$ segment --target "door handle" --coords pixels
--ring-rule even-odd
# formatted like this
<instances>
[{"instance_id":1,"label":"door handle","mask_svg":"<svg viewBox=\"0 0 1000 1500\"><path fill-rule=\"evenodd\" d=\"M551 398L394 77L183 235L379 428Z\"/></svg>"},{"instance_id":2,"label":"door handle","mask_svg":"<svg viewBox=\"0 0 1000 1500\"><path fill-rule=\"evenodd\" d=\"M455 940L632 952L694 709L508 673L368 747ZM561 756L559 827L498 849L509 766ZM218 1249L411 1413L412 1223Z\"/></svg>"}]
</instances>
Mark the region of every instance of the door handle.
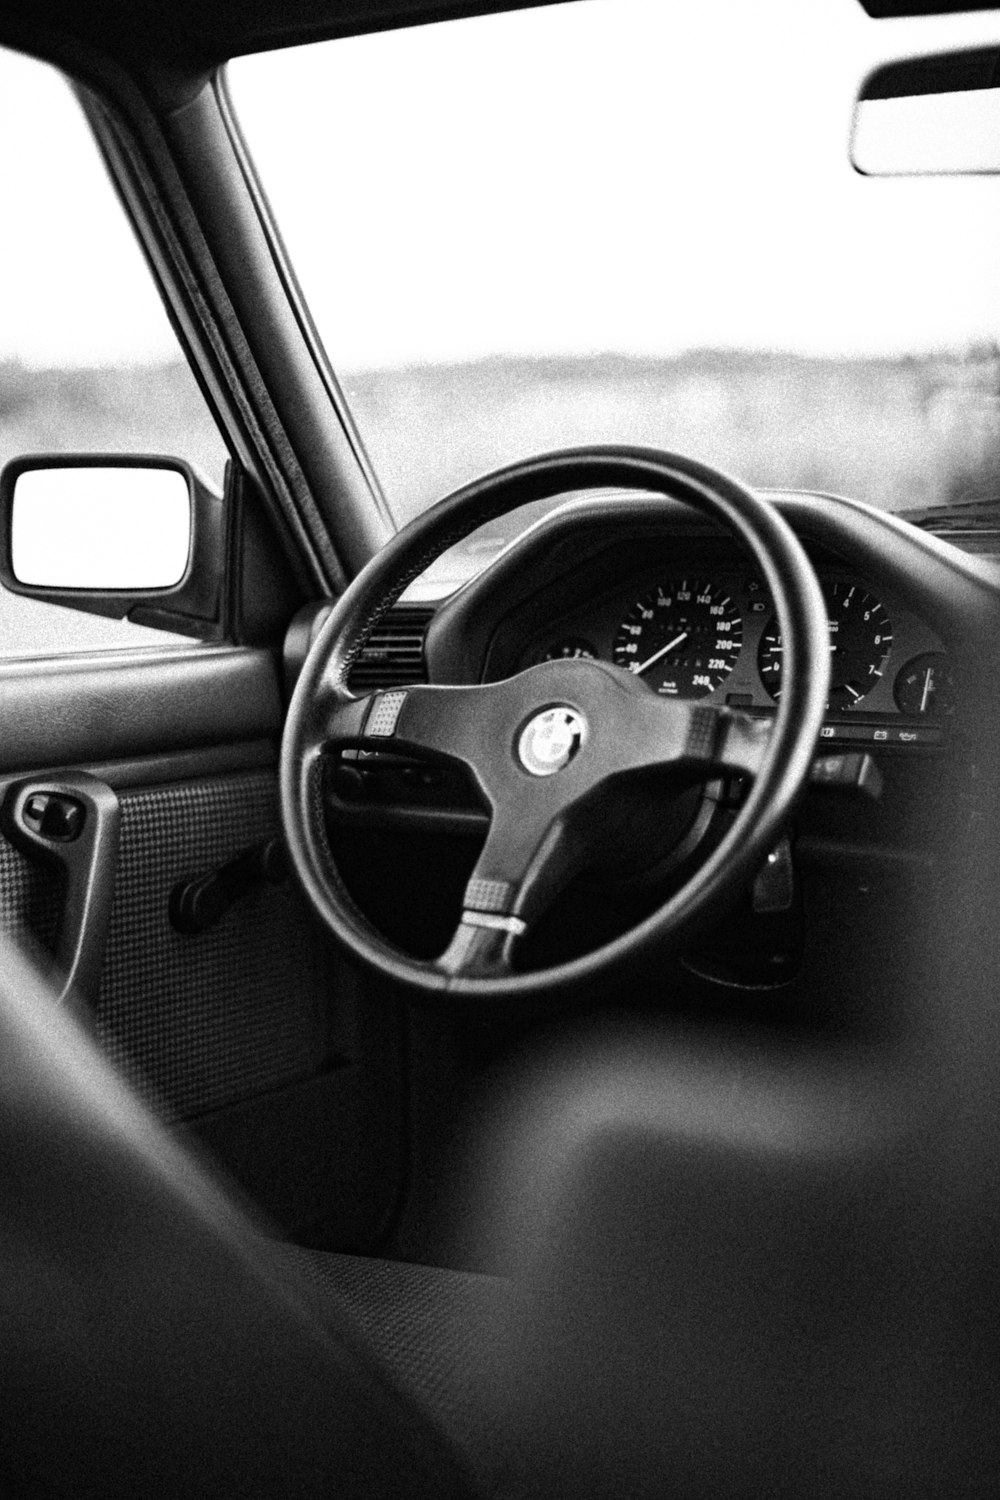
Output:
<instances>
[{"instance_id":1,"label":"door handle","mask_svg":"<svg viewBox=\"0 0 1000 1500\"><path fill-rule=\"evenodd\" d=\"M282 843L276 836L246 849L223 865L199 877L180 882L172 890L168 907L171 924L177 931L191 935L203 933L215 925L238 899L264 883L281 884L287 873Z\"/></svg>"},{"instance_id":2,"label":"door handle","mask_svg":"<svg viewBox=\"0 0 1000 1500\"><path fill-rule=\"evenodd\" d=\"M65 895L55 960L61 974L59 1004L84 1013L97 1002L114 890L121 811L116 793L105 783L80 771L54 777L29 777L10 784L0 810L0 824L10 841L33 861L64 871Z\"/></svg>"}]
</instances>

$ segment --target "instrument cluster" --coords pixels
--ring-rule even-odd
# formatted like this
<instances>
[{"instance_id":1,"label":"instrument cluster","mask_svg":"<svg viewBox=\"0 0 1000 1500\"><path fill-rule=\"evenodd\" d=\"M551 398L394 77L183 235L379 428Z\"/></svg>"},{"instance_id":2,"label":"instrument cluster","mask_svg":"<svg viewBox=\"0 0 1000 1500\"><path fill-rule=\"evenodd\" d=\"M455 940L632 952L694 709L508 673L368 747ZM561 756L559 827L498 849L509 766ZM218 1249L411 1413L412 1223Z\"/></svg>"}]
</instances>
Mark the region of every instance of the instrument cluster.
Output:
<instances>
[{"instance_id":1,"label":"instrument cluster","mask_svg":"<svg viewBox=\"0 0 1000 1500\"><path fill-rule=\"evenodd\" d=\"M657 569L561 615L523 651L520 666L556 657L593 657L611 661L640 677L652 691L663 696L726 703L754 712L773 712L781 694L783 643L774 608L762 582L745 572L695 566ZM817 568L828 611L832 677L824 738L928 744L939 740L954 706L948 659L935 635L899 601L877 592L843 568Z\"/></svg>"}]
</instances>

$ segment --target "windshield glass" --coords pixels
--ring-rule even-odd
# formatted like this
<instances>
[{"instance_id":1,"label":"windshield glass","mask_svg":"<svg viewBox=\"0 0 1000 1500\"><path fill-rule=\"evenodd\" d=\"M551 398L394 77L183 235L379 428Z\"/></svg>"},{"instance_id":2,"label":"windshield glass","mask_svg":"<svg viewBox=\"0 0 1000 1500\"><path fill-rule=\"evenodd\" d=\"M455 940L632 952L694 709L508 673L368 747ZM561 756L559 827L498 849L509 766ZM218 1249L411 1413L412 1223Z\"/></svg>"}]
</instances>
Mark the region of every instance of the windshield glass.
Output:
<instances>
[{"instance_id":1,"label":"windshield glass","mask_svg":"<svg viewBox=\"0 0 1000 1500\"><path fill-rule=\"evenodd\" d=\"M757 486L832 490L893 509L943 505L995 492L1000 460L1000 265L997 179L869 179L854 173L847 154L855 89L887 39L855 0L686 0L590 0L343 40L237 61L229 74L234 103L295 270L398 522L480 472L548 448L594 442L640 443L691 454Z\"/></svg>"}]
</instances>

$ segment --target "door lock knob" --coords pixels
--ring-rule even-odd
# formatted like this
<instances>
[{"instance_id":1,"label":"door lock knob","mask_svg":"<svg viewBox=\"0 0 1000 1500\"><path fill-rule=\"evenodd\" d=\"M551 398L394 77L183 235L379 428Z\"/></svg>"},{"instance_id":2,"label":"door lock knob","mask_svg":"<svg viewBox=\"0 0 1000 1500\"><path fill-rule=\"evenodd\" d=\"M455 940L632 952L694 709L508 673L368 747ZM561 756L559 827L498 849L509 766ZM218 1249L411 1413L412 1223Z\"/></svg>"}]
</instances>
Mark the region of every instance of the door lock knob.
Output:
<instances>
[{"instance_id":1,"label":"door lock knob","mask_svg":"<svg viewBox=\"0 0 1000 1500\"><path fill-rule=\"evenodd\" d=\"M34 833L54 842L69 843L78 838L84 827L85 809L82 803L76 799L65 795L43 791L31 794L22 805L21 818L26 827Z\"/></svg>"}]
</instances>

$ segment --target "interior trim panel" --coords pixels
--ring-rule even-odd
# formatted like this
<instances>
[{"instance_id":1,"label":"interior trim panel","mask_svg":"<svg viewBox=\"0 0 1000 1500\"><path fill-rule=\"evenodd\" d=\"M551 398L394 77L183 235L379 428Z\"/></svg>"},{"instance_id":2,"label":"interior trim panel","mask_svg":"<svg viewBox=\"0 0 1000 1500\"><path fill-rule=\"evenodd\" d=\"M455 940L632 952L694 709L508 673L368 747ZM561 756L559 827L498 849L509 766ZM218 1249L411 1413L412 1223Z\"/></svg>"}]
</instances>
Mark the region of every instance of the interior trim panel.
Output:
<instances>
[{"instance_id":1,"label":"interior trim panel","mask_svg":"<svg viewBox=\"0 0 1000 1500\"><path fill-rule=\"evenodd\" d=\"M280 729L282 708L278 674L272 654L261 649L202 647L161 652L106 653L99 656L13 661L0 666L0 692L4 729L4 771L11 772L55 765L74 765L238 743L274 734Z\"/></svg>"}]
</instances>

